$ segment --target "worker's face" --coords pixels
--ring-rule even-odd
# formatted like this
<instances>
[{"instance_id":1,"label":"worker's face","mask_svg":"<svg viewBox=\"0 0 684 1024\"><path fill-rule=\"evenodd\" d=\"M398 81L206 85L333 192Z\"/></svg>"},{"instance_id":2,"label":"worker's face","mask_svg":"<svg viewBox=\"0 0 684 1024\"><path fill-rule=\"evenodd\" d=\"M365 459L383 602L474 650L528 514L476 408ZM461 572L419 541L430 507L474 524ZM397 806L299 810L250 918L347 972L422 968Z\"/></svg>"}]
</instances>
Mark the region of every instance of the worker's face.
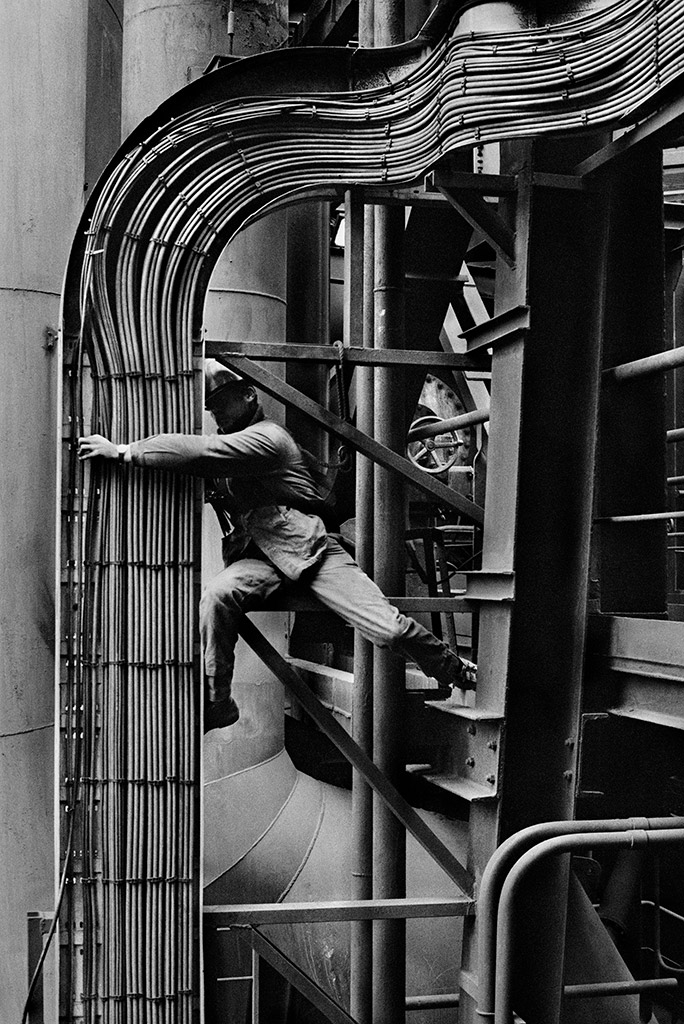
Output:
<instances>
[{"instance_id":1,"label":"worker's face","mask_svg":"<svg viewBox=\"0 0 684 1024\"><path fill-rule=\"evenodd\" d=\"M257 397L254 388L250 387L237 386L224 388L214 399L208 408L217 425L220 433L231 433L244 428L251 420L256 409Z\"/></svg>"}]
</instances>

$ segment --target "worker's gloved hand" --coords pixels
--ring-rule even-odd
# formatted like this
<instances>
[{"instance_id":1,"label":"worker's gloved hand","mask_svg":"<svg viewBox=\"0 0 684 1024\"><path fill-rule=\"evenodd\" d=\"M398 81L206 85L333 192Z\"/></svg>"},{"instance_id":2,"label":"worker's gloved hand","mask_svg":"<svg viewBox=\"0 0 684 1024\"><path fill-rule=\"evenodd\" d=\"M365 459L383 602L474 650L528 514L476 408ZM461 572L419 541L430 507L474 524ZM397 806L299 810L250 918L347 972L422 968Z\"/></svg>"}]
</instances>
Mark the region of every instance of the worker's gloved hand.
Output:
<instances>
[{"instance_id":1,"label":"worker's gloved hand","mask_svg":"<svg viewBox=\"0 0 684 1024\"><path fill-rule=\"evenodd\" d=\"M461 688L465 690L474 689L477 682L477 665L471 661L461 657L462 669L463 672L462 677Z\"/></svg>"},{"instance_id":2,"label":"worker's gloved hand","mask_svg":"<svg viewBox=\"0 0 684 1024\"><path fill-rule=\"evenodd\" d=\"M103 436L98 434L95 434L84 437L80 437L78 441L78 455L81 460L99 457L116 460L119 456L119 450L117 445Z\"/></svg>"}]
</instances>

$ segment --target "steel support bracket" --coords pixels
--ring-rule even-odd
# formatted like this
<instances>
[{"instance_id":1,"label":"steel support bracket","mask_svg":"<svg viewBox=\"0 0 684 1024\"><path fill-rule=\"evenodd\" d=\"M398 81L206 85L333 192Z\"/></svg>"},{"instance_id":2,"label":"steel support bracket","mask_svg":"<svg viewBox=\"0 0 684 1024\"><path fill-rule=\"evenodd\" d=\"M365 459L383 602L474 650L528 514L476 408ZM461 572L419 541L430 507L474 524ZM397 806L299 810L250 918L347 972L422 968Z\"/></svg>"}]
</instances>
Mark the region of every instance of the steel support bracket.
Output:
<instances>
[{"instance_id":1,"label":"steel support bracket","mask_svg":"<svg viewBox=\"0 0 684 1024\"><path fill-rule=\"evenodd\" d=\"M335 900L299 902L218 905L203 907L203 920L218 932L238 926L277 925L288 925L298 923L322 923L350 921L400 919L405 920L473 916L476 911L476 901L469 897L410 897L406 898L381 898L361 900Z\"/></svg>"},{"instance_id":2,"label":"steel support bracket","mask_svg":"<svg viewBox=\"0 0 684 1024\"><path fill-rule=\"evenodd\" d=\"M466 587L464 596L466 600L501 602L515 600L515 572L498 572L476 571L462 574L466 577Z\"/></svg>"},{"instance_id":3,"label":"steel support bracket","mask_svg":"<svg viewBox=\"0 0 684 1024\"><path fill-rule=\"evenodd\" d=\"M242 933L257 954L265 960L326 1017L333 1024L357 1024L356 1020L351 1016L292 961L287 957L265 936L255 929L245 929Z\"/></svg>"},{"instance_id":4,"label":"steel support bracket","mask_svg":"<svg viewBox=\"0 0 684 1024\"><path fill-rule=\"evenodd\" d=\"M465 340L468 353L484 348L497 348L507 344L523 340L530 327L530 308L525 305L519 305L503 312L482 323L458 335Z\"/></svg>"},{"instance_id":5,"label":"steel support bracket","mask_svg":"<svg viewBox=\"0 0 684 1024\"><path fill-rule=\"evenodd\" d=\"M453 794L470 802L496 797L500 763L502 717L470 718L449 714L449 718L442 718L438 726L440 736L446 739L443 764L436 767L412 769L411 774L428 782L442 790ZM452 705L447 701L427 701L425 707L438 712L458 711L458 706Z\"/></svg>"},{"instance_id":6,"label":"steel support bracket","mask_svg":"<svg viewBox=\"0 0 684 1024\"><path fill-rule=\"evenodd\" d=\"M582 161L573 168L572 174L582 176L594 173L613 160L626 154L640 144L666 145L669 139L680 135L684 121L684 96L680 95L670 103L660 107L655 113L643 120L624 134ZM636 121L638 117L638 111L632 111L629 116Z\"/></svg>"},{"instance_id":7,"label":"steel support bracket","mask_svg":"<svg viewBox=\"0 0 684 1024\"><path fill-rule=\"evenodd\" d=\"M532 184L536 187L541 188L558 189L578 191L585 191L591 188L582 176L573 174L569 175L563 174L557 174L535 171L532 175Z\"/></svg>"},{"instance_id":8,"label":"steel support bracket","mask_svg":"<svg viewBox=\"0 0 684 1024\"><path fill-rule=\"evenodd\" d=\"M428 178L437 189L449 191L472 191L487 195L498 195L515 193L517 186L517 176L513 175L467 172L469 171L439 169L431 173Z\"/></svg>"},{"instance_id":9,"label":"steel support bracket","mask_svg":"<svg viewBox=\"0 0 684 1024\"><path fill-rule=\"evenodd\" d=\"M491 205L484 201L480 196L464 190L456 190L440 186L440 191L444 194L451 204L472 227L481 231L504 261L511 267L515 265L515 234Z\"/></svg>"}]
</instances>

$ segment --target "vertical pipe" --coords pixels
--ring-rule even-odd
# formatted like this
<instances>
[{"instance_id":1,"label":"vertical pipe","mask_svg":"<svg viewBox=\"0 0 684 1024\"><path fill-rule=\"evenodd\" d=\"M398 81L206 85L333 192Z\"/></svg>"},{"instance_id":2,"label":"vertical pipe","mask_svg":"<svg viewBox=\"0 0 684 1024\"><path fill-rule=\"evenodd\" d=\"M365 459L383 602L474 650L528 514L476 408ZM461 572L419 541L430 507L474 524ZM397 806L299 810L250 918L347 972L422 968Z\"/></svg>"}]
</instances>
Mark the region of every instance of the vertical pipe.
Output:
<instances>
[{"instance_id":1,"label":"vertical pipe","mask_svg":"<svg viewBox=\"0 0 684 1024\"><path fill-rule=\"evenodd\" d=\"M375 211L375 309L376 348L400 347L403 331L403 278L402 255L404 224L404 208L380 208ZM404 771L403 740L405 681L404 662L389 650L376 650L374 660L373 748L375 763L396 785ZM402 483L396 475L376 469L375 490L375 518L384 527L375 537L375 579L386 594L399 595L404 585L405 494ZM405 1001L405 921L376 921L374 932L374 1020L381 1024L399 1019ZM391 813L377 798L374 804L373 848L374 870L374 898L401 897L405 892L405 832ZM404 404L396 401L396 394L401 392L400 372L375 368L375 438L394 450L401 450L405 431Z\"/></svg>"},{"instance_id":2,"label":"vertical pipe","mask_svg":"<svg viewBox=\"0 0 684 1024\"><path fill-rule=\"evenodd\" d=\"M330 212L328 203L308 203L287 209L287 292L286 337L288 342L303 344L326 344L330 336ZM287 382L323 405L327 405L328 373L327 367L321 363L288 362L285 368L285 378ZM297 410L287 409L285 413L285 423L300 443L323 463L327 458L327 439L320 427Z\"/></svg>"},{"instance_id":3,"label":"vertical pipe","mask_svg":"<svg viewBox=\"0 0 684 1024\"><path fill-rule=\"evenodd\" d=\"M364 259L368 237L365 223L368 219L363 206L348 192L346 200L345 263L345 321L348 325L345 343L372 346L372 323L368 323L372 310L372 279L366 270L373 262ZM352 899L372 898L372 791L355 770L352 781ZM368 755L372 757L372 714L373 658L372 646L356 631L354 641L354 666L352 736ZM351 937L351 983L350 1006L352 1016L361 1024L370 1024L372 1009L372 922L352 922ZM373 462L357 455L356 466L356 559L365 572L372 572L373 554ZM355 374L357 427L368 434L373 434L373 369L358 367Z\"/></svg>"},{"instance_id":4,"label":"vertical pipe","mask_svg":"<svg viewBox=\"0 0 684 1024\"><path fill-rule=\"evenodd\" d=\"M375 210L375 343L378 348L402 348L404 330L403 269L404 209L383 207ZM374 662L373 748L375 763L397 784L404 770L402 727L404 720L405 674L403 662L388 650L375 650ZM375 536L375 580L386 593L399 595L404 585L405 494L403 486L396 474L375 470L375 519L384 526ZM379 1024L387 1024L402 1019L405 1011L406 966L405 946L406 928L404 920L375 922L373 956L373 1020ZM405 832L382 802L375 799L373 829L373 897L401 897L405 895ZM375 438L391 448L401 452L405 438L404 404L395 400L402 389L401 372L383 368L375 370ZM374 46L399 44L404 38L404 0L376 0L374 11Z\"/></svg>"},{"instance_id":5,"label":"vertical pipe","mask_svg":"<svg viewBox=\"0 0 684 1024\"><path fill-rule=\"evenodd\" d=\"M348 276L353 281L355 272L352 262L360 262L362 271L362 346L373 347L374 327L374 298L373 294L374 250L373 207L363 207L363 225L357 225L353 201L349 195L347 203ZM355 772L352 784L352 896L359 899L372 897L373 827L373 793ZM373 651L371 646L357 631L354 646L354 679L352 735L365 751L372 757L373 727ZM372 1017L372 958L373 922L356 922L352 925L351 946L350 1010L360 1024L370 1024ZM370 575L373 571L374 517L374 463L357 455L356 466L356 556L360 566ZM374 427L373 370L356 368L356 404L358 428L372 436ZM358 25L360 47L372 47L374 32L374 0L359 0ZM362 251L355 254L354 249L360 232Z\"/></svg>"}]
</instances>

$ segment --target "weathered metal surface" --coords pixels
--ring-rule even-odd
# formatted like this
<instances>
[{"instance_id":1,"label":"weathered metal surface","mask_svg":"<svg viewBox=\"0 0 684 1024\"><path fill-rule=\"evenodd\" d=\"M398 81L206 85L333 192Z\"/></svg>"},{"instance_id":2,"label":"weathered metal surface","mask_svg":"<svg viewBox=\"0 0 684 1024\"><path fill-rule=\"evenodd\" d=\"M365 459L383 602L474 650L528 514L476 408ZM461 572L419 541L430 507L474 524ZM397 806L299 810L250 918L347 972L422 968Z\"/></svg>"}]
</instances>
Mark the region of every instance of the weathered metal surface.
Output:
<instances>
[{"instance_id":1,"label":"weathered metal surface","mask_svg":"<svg viewBox=\"0 0 684 1024\"><path fill-rule=\"evenodd\" d=\"M530 329L530 311L528 306L521 305L500 312L485 322L462 333L461 337L465 339L468 352L476 351L481 348L496 347L516 341L524 340L525 333Z\"/></svg>"},{"instance_id":2,"label":"weathered metal surface","mask_svg":"<svg viewBox=\"0 0 684 1024\"><path fill-rule=\"evenodd\" d=\"M124 11L124 100L122 109L123 133L124 138L159 104L191 82L201 77L214 54L225 52L228 44L227 30L228 4L211 3L201 0L126 0ZM234 53L241 55L254 54L281 46L287 38L287 3L283 0L234 0Z\"/></svg>"},{"instance_id":3,"label":"weathered metal surface","mask_svg":"<svg viewBox=\"0 0 684 1024\"><path fill-rule=\"evenodd\" d=\"M168 339L170 322L175 349L164 350L171 368L191 372L184 360L196 336L210 267L232 233L268 208L306 196L317 197L329 187L320 178L333 177L335 187L364 182L412 183L443 151L508 134L542 134L609 123L671 82L682 69L681 27L663 17L663 9L646 17L644 25L634 19L631 3L583 16L581 33L558 42L557 25L551 33L514 31L497 40L497 54L486 52L477 103L488 114L486 126L470 118L468 85L480 64L470 34L449 41L413 73L407 60L395 54L379 55L373 65L364 56L311 53L292 63L285 53L217 72L156 112L135 134L103 180L87 210L91 231L76 245L65 294L66 324L71 334L86 326L86 344L114 375L101 381L107 424L119 442L132 429L189 429L193 403L172 373L160 378L157 359L159 341ZM515 685L520 688L516 724L523 724L530 699L539 717L564 637L555 635L552 652L534 649L535 678L524 675L526 630L490 607L488 625L501 627L497 640L511 641ZM625 68L614 90L602 61L570 80L557 48L572 61L626 40L626 27L635 29L625 49ZM524 436L541 436L531 403L521 395L521 358L517 351L509 364L500 359L501 383L513 382L511 402L501 410L515 415L526 402ZM526 59L543 37L544 75L535 60L529 95L535 108L511 107L496 70L525 86ZM511 571L515 529L507 531L501 548L489 532L487 571ZM643 38L652 26L648 19L660 18L658 62L646 76L635 73L644 53ZM515 479L524 460L519 458L516 429L504 447L514 460L502 477L506 485ZM503 667L494 657L479 682L485 700L498 695L493 669ZM522 616L537 607L530 594L540 575L530 571L523 581ZM350 82L379 85L372 97L331 95L347 91ZM529 549L533 529L544 517L531 509L523 564L535 563ZM529 182L523 182L518 199L521 228L528 213ZM503 526L512 506L494 512L492 525ZM566 600L576 581L573 574L567 586L558 586L558 601ZM320 146L325 143L330 155L325 175L320 169ZM131 300L134 323L122 315L122 296ZM508 823L528 813L528 808L509 807ZM425 106L402 102L417 88ZM144 408L128 402L140 385ZM544 549L557 568L558 544ZM492 629L480 648L493 654ZM527 488L531 468L529 459L520 472ZM246 109L239 98L247 91L255 97ZM518 231L516 258L527 251ZM568 218L568 238L576 232L576 218ZM558 787L550 786L550 802L556 807ZM317 94L303 101L301 85ZM423 139L414 129L429 126ZM499 430L512 424L503 417ZM287 148L292 162L282 159Z\"/></svg>"},{"instance_id":4,"label":"weathered metal surface","mask_svg":"<svg viewBox=\"0 0 684 1024\"><path fill-rule=\"evenodd\" d=\"M451 204L472 227L481 231L499 255L510 264L514 263L515 255L515 239L513 233L505 222L500 219L496 211L480 197L468 191L461 193L454 189L441 186L441 190Z\"/></svg>"},{"instance_id":5,"label":"weathered metal surface","mask_svg":"<svg viewBox=\"0 0 684 1024\"><path fill-rule=\"evenodd\" d=\"M677 97L672 101L659 106L655 112L641 120L635 110L635 119L640 121L629 131L623 134L581 161L572 170L572 174L580 177L593 174L620 157L629 155L635 148L648 143L662 146L667 143L668 137L676 139L681 134L684 115L684 98Z\"/></svg>"},{"instance_id":6,"label":"weathered metal surface","mask_svg":"<svg viewBox=\"0 0 684 1024\"><path fill-rule=\"evenodd\" d=\"M282 924L311 921L343 921L398 918L399 919L463 916L474 914L476 910L475 901L467 897L448 899L437 897L394 898L340 901L317 901L302 903L265 903L223 906L217 905L204 908L204 919L212 928L223 929L237 925Z\"/></svg>"},{"instance_id":7,"label":"weathered metal surface","mask_svg":"<svg viewBox=\"0 0 684 1024\"><path fill-rule=\"evenodd\" d=\"M669 348L661 352L612 367L607 368L602 371L602 378L606 383L613 382L618 383L638 379L642 377L663 373L684 365L684 348Z\"/></svg>"},{"instance_id":8,"label":"weathered metal surface","mask_svg":"<svg viewBox=\"0 0 684 1024\"><path fill-rule=\"evenodd\" d=\"M66 630L54 620L59 586L55 572L57 460L61 369L58 365L59 298L69 243L81 215L84 192L85 137L87 2L28 8L19 0L6 0L0 13L0 60L3 98L0 209L0 348L3 354L0 381L0 425L4 442L0 491L0 561L3 583L0 594L0 884L4 902L0 935L0 1003L4 1019L20 1021L26 993L26 913L54 905L55 781L62 773L55 763L55 661Z\"/></svg>"},{"instance_id":9,"label":"weathered metal surface","mask_svg":"<svg viewBox=\"0 0 684 1024\"><path fill-rule=\"evenodd\" d=\"M664 679L679 680L683 678L682 652L684 644L684 622L642 618L594 615L590 617L589 653L605 662L607 666L615 671Z\"/></svg>"},{"instance_id":10,"label":"weathered metal surface","mask_svg":"<svg viewBox=\"0 0 684 1024\"><path fill-rule=\"evenodd\" d=\"M302 345L294 343L278 344L263 342L239 342L231 341L230 346L219 340L212 339L205 341L205 351L208 356L239 354L260 360L271 361L296 360L300 362L316 362L335 365L341 360L355 366L369 367L376 366L445 367L464 370L483 370L482 359L475 360L463 353L417 350L378 350L344 346L342 354L330 345Z\"/></svg>"},{"instance_id":11,"label":"weathered metal surface","mask_svg":"<svg viewBox=\"0 0 684 1024\"><path fill-rule=\"evenodd\" d=\"M663 614L666 610L666 517L649 521L615 521L615 517L649 516L665 511L664 391L660 377L642 377L627 384L602 387L599 427L598 469L595 517L611 519L596 526L592 575L596 580L600 611L611 614ZM610 219L605 252L603 339L602 366L612 367L661 352L663 343L663 300L664 280L662 192L662 153L651 144L630 151L611 170L611 193L605 210Z\"/></svg>"}]
</instances>

